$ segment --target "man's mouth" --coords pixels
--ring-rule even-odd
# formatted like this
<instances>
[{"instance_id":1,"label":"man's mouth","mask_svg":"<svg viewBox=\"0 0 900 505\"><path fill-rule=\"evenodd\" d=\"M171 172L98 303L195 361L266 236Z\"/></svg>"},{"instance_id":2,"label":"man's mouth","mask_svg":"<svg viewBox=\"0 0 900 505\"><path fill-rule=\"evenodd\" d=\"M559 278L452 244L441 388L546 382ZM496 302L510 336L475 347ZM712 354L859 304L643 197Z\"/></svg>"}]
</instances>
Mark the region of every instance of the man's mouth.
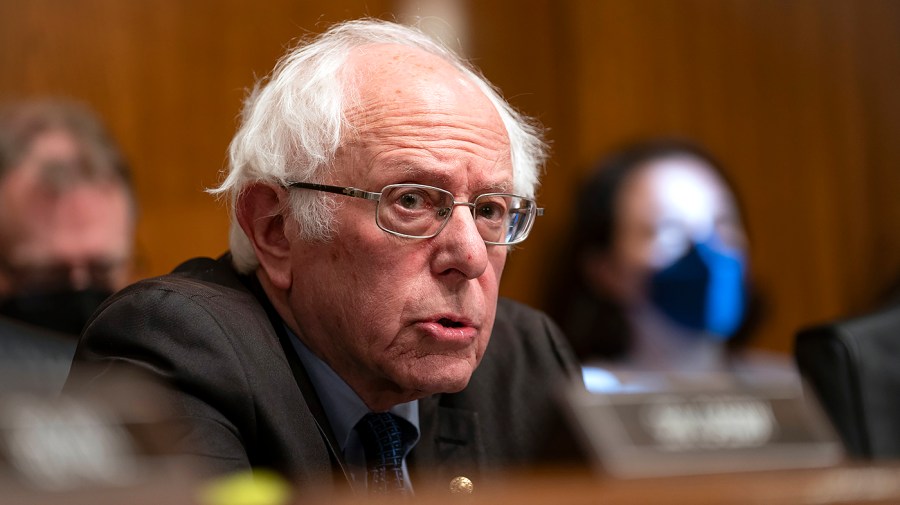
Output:
<instances>
[{"instance_id":1,"label":"man's mouth","mask_svg":"<svg viewBox=\"0 0 900 505\"><path fill-rule=\"evenodd\" d=\"M459 328L465 326L463 323L447 318L440 318L437 322L441 325L448 328Z\"/></svg>"},{"instance_id":2,"label":"man's mouth","mask_svg":"<svg viewBox=\"0 0 900 505\"><path fill-rule=\"evenodd\" d=\"M439 341L463 343L467 345L473 341L478 335L478 328L472 321L460 316L448 315L443 315L419 322L419 327L426 331L434 339Z\"/></svg>"}]
</instances>

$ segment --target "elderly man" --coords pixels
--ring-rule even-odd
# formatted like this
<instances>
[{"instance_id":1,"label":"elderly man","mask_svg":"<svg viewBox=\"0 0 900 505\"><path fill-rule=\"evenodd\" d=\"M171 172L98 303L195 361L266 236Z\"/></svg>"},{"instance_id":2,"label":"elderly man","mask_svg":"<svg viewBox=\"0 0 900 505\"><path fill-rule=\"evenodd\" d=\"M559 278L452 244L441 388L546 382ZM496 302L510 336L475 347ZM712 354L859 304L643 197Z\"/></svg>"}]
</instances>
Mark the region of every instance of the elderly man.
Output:
<instances>
[{"instance_id":1,"label":"elderly man","mask_svg":"<svg viewBox=\"0 0 900 505\"><path fill-rule=\"evenodd\" d=\"M240 129L231 143L230 172L216 192L230 194L233 217L231 253L218 260L193 259L169 275L127 287L107 302L82 335L73 374L94 365L137 365L173 385L172 398L189 426L184 442L216 471L272 467L302 485L322 484L321 475L336 474L336 485L376 491L409 491L419 476L476 479L487 470L546 462L550 441L555 386L579 372L556 327L544 315L498 296L498 285L510 246L524 240L540 210L533 199L539 169L546 152L537 130L509 107L483 79L458 58L416 30L387 22L364 20L341 24L285 55L268 80L247 99Z\"/></svg>"}]
</instances>

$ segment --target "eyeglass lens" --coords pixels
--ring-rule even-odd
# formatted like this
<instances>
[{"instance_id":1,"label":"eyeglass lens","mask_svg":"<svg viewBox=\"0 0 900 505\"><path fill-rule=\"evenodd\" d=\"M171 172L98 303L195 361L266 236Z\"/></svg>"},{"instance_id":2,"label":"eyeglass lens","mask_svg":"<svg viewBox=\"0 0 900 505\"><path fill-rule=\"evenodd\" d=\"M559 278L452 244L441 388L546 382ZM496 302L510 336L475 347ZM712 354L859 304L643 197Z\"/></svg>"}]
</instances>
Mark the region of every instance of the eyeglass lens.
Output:
<instances>
[{"instance_id":1,"label":"eyeglass lens","mask_svg":"<svg viewBox=\"0 0 900 505\"><path fill-rule=\"evenodd\" d=\"M416 185L391 185L383 189L377 207L377 218L379 226L389 231L413 237L430 237L438 233L450 217L454 204L453 195L441 189ZM526 233L533 203L529 200L503 194L487 194L479 196L472 204L465 204L471 207L478 231L485 241L495 243L508 243L518 241Z\"/></svg>"}]
</instances>

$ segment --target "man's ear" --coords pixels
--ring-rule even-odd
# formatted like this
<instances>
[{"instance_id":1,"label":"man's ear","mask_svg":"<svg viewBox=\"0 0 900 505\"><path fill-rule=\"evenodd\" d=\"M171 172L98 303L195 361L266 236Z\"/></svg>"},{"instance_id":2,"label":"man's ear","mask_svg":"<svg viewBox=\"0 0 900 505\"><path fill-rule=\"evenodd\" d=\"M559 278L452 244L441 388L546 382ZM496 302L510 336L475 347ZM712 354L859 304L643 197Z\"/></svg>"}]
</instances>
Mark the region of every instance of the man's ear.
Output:
<instances>
[{"instance_id":1,"label":"man's ear","mask_svg":"<svg viewBox=\"0 0 900 505\"><path fill-rule=\"evenodd\" d=\"M291 243L289 239L283 212L287 207L287 194L283 189L264 184L258 183L250 186L241 193L237 200L235 211L236 217L242 229L252 244L261 266L273 284L280 289L287 290L291 285Z\"/></svg>"}]
</instances>

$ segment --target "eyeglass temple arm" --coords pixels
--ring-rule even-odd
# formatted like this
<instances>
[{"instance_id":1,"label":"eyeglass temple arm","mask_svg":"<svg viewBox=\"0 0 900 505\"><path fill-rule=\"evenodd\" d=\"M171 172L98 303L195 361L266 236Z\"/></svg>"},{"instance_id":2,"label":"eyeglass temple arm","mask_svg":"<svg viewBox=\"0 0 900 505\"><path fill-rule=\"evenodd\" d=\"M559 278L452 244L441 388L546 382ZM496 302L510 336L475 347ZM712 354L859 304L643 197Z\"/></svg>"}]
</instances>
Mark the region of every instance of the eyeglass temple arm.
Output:
<instances>
[{"instance_id":1,"label":"eyeglass temple arm","mask_svg":"<svg viewBox=\"0 0 900 505\"><path fill-rule=\"evenodd\" d=\"M291 188L299 188L315 190L339 194L359 198L378 201L380 199L381 193L368 192L357 188L349 187L344 187L304 182L289 182L284 185ZM535 208L536 216L544 216L544 208Z\"/></svg>"},{"instance_id":2,"label":"eyeglass temple arm","mask_svg":"<svg viewBox=\"0 0 900 505\"><path fill-rule=\"evenodd\" d=\"M303 182L289 182L285 184L286 187L308 189L333 193L340 194L352 197L362 198L372 200L379 200L381 193L368 192L357 188L349 187L344 187Z\"/></svg>"},{"instance_id":3,"label":"eyeglass temple arm","mask_svg":"<svg viewBox=\"0 0 900 505\"><path fill-rule=\"evenodd\" d=\"M543 216L544 214L544 208L535 208L535 215L538 216ZM512 212L517 212L515 213L523 214L527 213L527 210L523 209L513 209Z\"/></svg>"}]
</instances>

